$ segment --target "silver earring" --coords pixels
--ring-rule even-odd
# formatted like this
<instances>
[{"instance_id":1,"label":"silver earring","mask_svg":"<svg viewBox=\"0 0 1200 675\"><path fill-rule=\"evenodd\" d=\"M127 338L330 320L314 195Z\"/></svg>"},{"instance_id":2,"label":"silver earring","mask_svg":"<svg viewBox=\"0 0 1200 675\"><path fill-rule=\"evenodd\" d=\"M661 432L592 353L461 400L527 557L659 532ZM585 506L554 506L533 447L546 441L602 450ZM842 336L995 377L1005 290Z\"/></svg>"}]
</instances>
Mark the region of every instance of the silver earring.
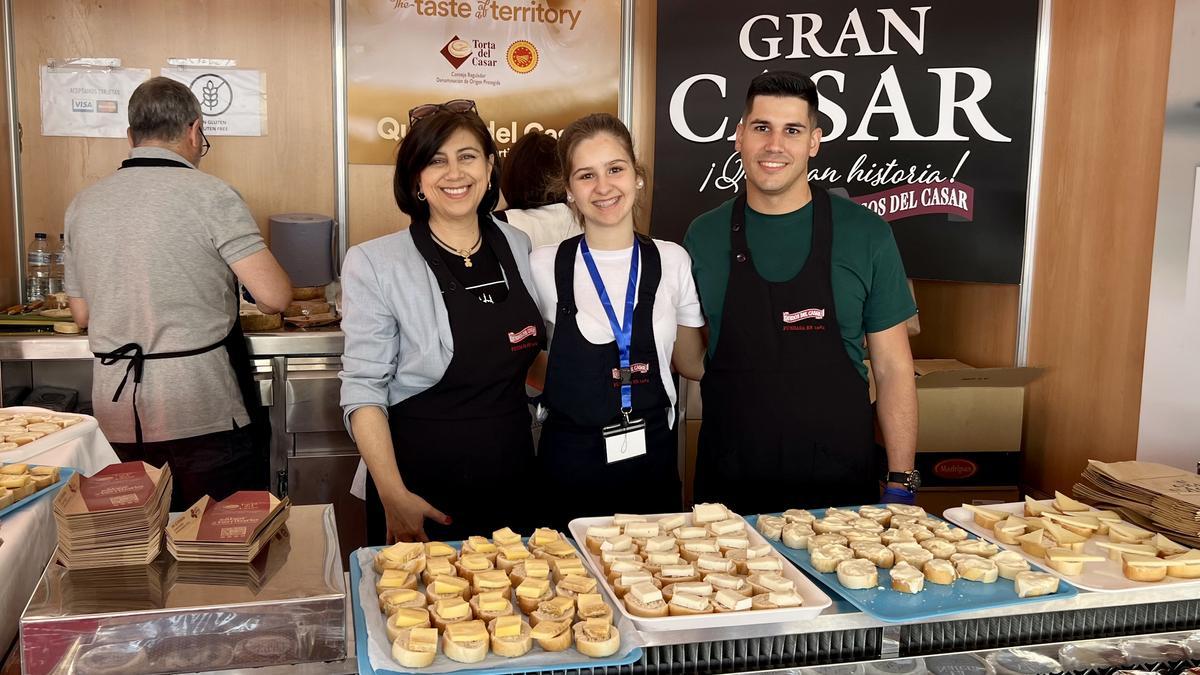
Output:
<instances>
[{"instance_id":1,"label":"silver earring","mask_svg":"<svg viewBox=\"0 0 1200 675\"><path fill-rule=\"evenodd\" d=\"M636 185L637 189L643 189L644 187L644 182L640 179L639 179Z\"/></svg>"},{"instance_id":2,"label":"silver earring","mask_svg":"<svg viewBox=\"0 0 1200 675\"><path fill-rule=\"evenodd\" d=\"M566 198L569 203L573 203L574 201L574 199L572 195L568 194Z\"/></svg>"},{"instance_id":3,"label":"silver earring","mask_svg":"<svg viewBox=\"0 0 1200 675\"><path fill-rule=\"evenodd\" d=\"M416 196L419 201L426 201L426 197L424 193L422 191L418 191Z\"/></svg>"}]
</instances>

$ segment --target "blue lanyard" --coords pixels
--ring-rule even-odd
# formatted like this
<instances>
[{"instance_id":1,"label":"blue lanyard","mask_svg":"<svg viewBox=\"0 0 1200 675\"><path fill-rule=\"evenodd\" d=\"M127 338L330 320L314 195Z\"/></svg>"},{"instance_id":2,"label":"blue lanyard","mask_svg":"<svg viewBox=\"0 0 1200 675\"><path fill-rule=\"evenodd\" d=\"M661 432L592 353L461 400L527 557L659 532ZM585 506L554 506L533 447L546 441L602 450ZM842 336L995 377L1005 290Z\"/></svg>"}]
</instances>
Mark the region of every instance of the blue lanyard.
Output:
<instances>
[{"instance_id":1,"label":"blue lanyard","mask_svg":"<svg viewBox=\"0 0 1200 675\"><path fill-rule=\"evenodd\" d=\"M639 265L639 246L635 235L626 295L624 318L622 322L618 322L609 296L605 288L604 283L584 238L580 239L580 247L584 261L608 318L619 352L620 364L621 410L627 423L632 410L630 352L634 307Z\"/></svg>"}]
</instances>

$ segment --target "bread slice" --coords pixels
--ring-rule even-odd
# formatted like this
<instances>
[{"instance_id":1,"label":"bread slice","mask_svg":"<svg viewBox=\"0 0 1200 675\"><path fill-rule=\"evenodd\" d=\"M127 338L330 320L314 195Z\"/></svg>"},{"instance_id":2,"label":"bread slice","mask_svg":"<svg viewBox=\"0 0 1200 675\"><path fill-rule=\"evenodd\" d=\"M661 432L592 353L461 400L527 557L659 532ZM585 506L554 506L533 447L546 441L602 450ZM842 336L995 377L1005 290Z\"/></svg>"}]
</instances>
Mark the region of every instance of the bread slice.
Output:
<instances>
[{"instance_id":1,"label":"bread slice","mask_svg":"<svg viewBox=\"0 0 1200 675\"><path fill-rule=\"evenodd\" d=\"M436 657L438 649L438 633L436 629L430 628L419 628L401 630L392 644L392 656L403 666L407 668L422 668L431 665Z\"/></svg>"},{"instance_id":2,"label":"bread slice","mask_svg":"<svg viewBox=\"0 0 1200 675\"><path fill-rule=\"evenodd\" d=\"M1029 496L1025 496L1024 511L1026 517L1038 517L1042 516L1044 512L1055 510L1051 501L1044 502L1035 500Z\"/></svg>"},{"instance_id":3,"label":"bread slice","mask_svg":"<svg viewBox=\"0 0 1200 675\"><path fill-rule=\"evenodd\" d=\"M1143 541L1152 539L1155 533L1126 522L1119 523L1110 523L1108 536L1111 541L1118 543L1150 543Z\"/></svg>"},{"instance_id":4,"label":"bread slice","mask_svg":"<svg viewBox=\"0 0 1200 675\"><path fill-rule=\"evenodd\" d=\"M487 626L492 651L499 656L510 658L525 655L532 647L532 630L529 624L518 616L511 615L495 618L488 622Z\"/></svg>"},{"instance_id":5,"label":"bread slice","mask_svg":"<svg viewBox=\"0 0 1200 675\"><path fill-rule=\"evenodd\" d=\"M459 623L451 624L444 630L442 640L442 650L448 658L461 663L476 663L483 660L488 654L490 642L490 637L484 623L478 620L474 620Z\"/></svg>"},{"instance_id":6,"label":"bread slice","mask_svg":"<svg viewBox=\"0 0 1200 675\"><path fill-rule=\"evenodd\" d=\"M1155 557L1158 552L1157 548L1149 544L1129 543L1116 543L1109 541L1097 541L1096 545L1108 551L1109 560L1120 561L1123 559L1123 555L1127 553L1137 555Z\"/></svg>"},{"instance_id":7,"label":"bread slice","mask_svg":"<svg viewBox=\"0 0 1200 675\"><path fill-rule=\"evenodd\" d=\"M766 515L760 515L757 519L756 528L767 540L779 541L782 536L782 531L786 522L782 516Z\"/></svg>"},{"instance_id":8,"label":"bread slice","mask_svg":"<svg viewBox=\"0 0 1200 675\"><path fill-rule=\"evenodd\" d=\"M544 620L573 622L575 618L575 604L572 598L559 596L540 602L537 609L529 615L531 625L535 627Z\"/></svg>"},{"instance_id":9,"label":"bread slice","mask_svg":"<svg viewBox=\"0 0 1200 675\"><path fill-rule=\"evenodd\" d=\"M673 594L672 598L668 604L669 615L674 616L681 616L713 613L714 609L711 603L707 597L682 592L678 592Z\"/></svg>"},{"instance_id":10,"label":"bread slice","mask_svg":"<svg viewBox=\"0 0 1200 675\"><path fill-rule=\"evenodd\" d=\"M927 580L932 583L943 585L948 585L953 583L957 579L957 575L954 565L947 560L933 559L925 563L922 569Z\"/></svg>"},{"instance_id":11,"label":"bread slice","mask_svg":"<svg viewBox=\"0 0 1200 675\"><path fill-rule=\"evenodd\" d=\"M474 617L487 623L501 616L512 615L514 611L511 601L499 592L488 592L473 596L469 602Z\"/></svg>"},{"instance_id":12,"label":"bread slice","mask_svg":"<svg viewBox=\"0 0 1200 675\"><path fill-rule=\"evenodd\" d=\"M402 630L410 630L416 628L427 628L431 626L430 615L425 608L403 608L389 616L385 624L385 630L390 642L394 642Z\"/></svg>"},{"instance_id":13,"label":"bread slice","mask_svg":"<svg viewBox=\"0 0 1200 675\"><path fill-rule=\"evenodd\" d=\"M1018 597L1025 598L1052 594L1057 592L1060 579L1047 573L1031 571L1018 573L1014 579L1014 586Z\"/></svg>"},{"instance_id":14,"label":"bread slice","mask_svg":"<svg viewBox=\"0 0 1200 675\"><path fill-rule=\"evenodd\" d=\"M863 559L854 559L852 560L843 560L837 565L836 570L838 581L843 587L850 589L872 589L878 585L878 571L876 567L871 561Z\"/></svg>"},{"instance_id":15,"label":"bread slice","mask_svg":"<svg viewBox=\"0 0 1200 675\"><path fill-rule=\"evenodd\" d=\"M1011 515L1009 512L970 504L963 504L962 507L971 512L975 523L986 529L992 529L996 523L1006 519Z\"/></svg>"},{"instance_id":16,"label":"bread slice","mask_svg":"<svg viewBox=\"0 0 1200 675\"><path fill-rule=\"evenodd\" d=\"M997 565L989 559L974 557L967 557L958 561L955 565L955 569L959 577L966 580L983 583L993 583L997 580L999 571Z\"/></svg>"},{"instance_id":17,"label":"bread slice","mask_svg":"<svg viewBox=\"0 0 1200 675\"><path fill-rule=\"evenodd\" d=\"M950 542L940 538L935 537L921 542L920 545L934 555L935 558L944 559L949 559L951 555L958 552L956 544Z\"/></svg>"},{"instance_id":18,"label":"bread slice","mask_svg":"<svg viewBox=\"0 0 1200 675\"><path fill-rule=\"evenodd\" d=\"M1143 582L1153 582L1160 581L1165 578L1172 561L1162 559L1155 557L1132 554L1124 554L1122 562L1122 571L1125 577L1131 580Z\"/></svg>"},{"instance_id":19,"label":"bread slice","mask_svg":"<svg viewBox=\"0 0 1200 675\"><path fill-rule=\"evenodd\" d=\"M532 629L532 637L544 651L553 652L562 651L571 646L572 640L571 626L569 621L542 621Z\"/></svg>"},{"instance_id":20,"label":"bread slice","mask_svg":"<svg viewBox=\"0 0 1200 675\"><path fill-rule=\"evenodd\" d=\"M896 564L890 571L892 589L902 593L913 594L921 592L924 587L925 577L922 571L904 561Z\"/></svg>"},{"instance_id":21,"label":"bread slice","mask_svg":"<svg viewBox=\"0 0 1200 675\"><path fill-rule=\"evenodd\" d=\"M1044 558L1048 548L1052 547L1053 542L1047 537L1044 530L1038 529L1016 538L1019 543L1023 552L1031 556L1038 558Z\"/></svg>"},{"instance_id":22,"label":"bread slice","mask_svg":"<svg viewBox=\"0 0 1200 675\"><path fill-rule=\"evenodd\" d=\"M667 603L663 597L660 589L649 583L638 583L631 587L623 599L627 610L633 615L646 618L653 618L667 616L669 612Z\"/></svg>"},{"instance_id":23,"label":"bread slice","mask_svg":"<svg viewBox=\"0 0 1200 675\"><path fill-rule=\"evenodd\" d=\"M620 634L611 624L611 622L600 619L589 619L575 623L573 627L575 646L577 651L591 658L601 658L610 656L616 653L620 647Z\"/></svg>"},{"instance_id":24,"label":"bread slice","mask_svg":"<svg viewBox=\"0 0 1200 675\"><path fill-rule=\"evenodd\" d=\"M990 559L997 565L999 576L1004 579L1013 580L1020 572L1030 571L1031 566L1027 560L1018 552L1005 550L998 553Z\"/></svg>"},{"instance_id":25,"label":"bread slice","mask_svg":"<svg viewBox=\"0 0 1200 675\"><path fill-rule=\"evenodd\" d=\"M1200 551L1190 549L1185 553L1168 556L1167 559L1172 563L1168 570L1168 575L1176 578L1193 579L1200 578Z\"/></svg>"},{"instance_id":26,"label":"bread slice","mask_svg":"<svg viewBox=\"0 0 1200 675\"><path fill-rule=\"evenodd\" d=\"M996 524L993 528L993 533L997 541L1004 544L1013 545L1020 545L1016 538L1026 533L1027 523L1025 519L1015 516L1011 517Z\"/></svg>"},{"instance_id":27,"label":"bread slice","mask_svg":"<svg viewBox=\"0 0 1200 675\"><path fill-rule=\"evenodd\" d=\"M834 544L828 544L810 550L810 558L812 566L820 573L830 573L836 571L838 563L854 558L853 551L846 546Z\"/></svg>"},{"instance_id":28,"label":"bread slice","mask_svg":"<svg viewBox=\"0 0 1200 675\"><path fill-rule=\"evenodd\" d=\"M1074 533L1085 538L1089 538L1100 530L1101 524L1099 519L1086 514L1075 512L1068 514L1046 514L1046 518L1053 522Z\"/></svg>"}]
</instances>

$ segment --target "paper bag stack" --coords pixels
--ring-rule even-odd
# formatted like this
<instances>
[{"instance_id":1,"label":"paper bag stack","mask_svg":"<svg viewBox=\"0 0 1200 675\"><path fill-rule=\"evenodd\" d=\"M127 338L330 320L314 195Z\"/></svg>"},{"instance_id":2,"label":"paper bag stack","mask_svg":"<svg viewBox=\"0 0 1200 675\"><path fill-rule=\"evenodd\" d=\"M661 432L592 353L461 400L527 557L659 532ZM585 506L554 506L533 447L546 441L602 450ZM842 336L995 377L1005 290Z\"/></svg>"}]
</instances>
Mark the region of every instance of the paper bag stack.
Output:
<instances>
[{"instance_id":1,"label":"paper bag stack","mask_svg":"<svg viewBox=\"0 0 1200 675\"><path fill-rule=\"evenodd\" d=\"M58 528L58 547L54 558L69 570L149 564L158 556L167 519L172 489L172 474L167 464L160 469L142 462L127 462L108 466L88 479L75 473L56 496L54 502L54 513Z\"/></svg>"},{"instance_id":2,"label":"paper bag stack","mask_svg":"<svg viewBox=\"0 0 1200 675\"><path fill-rule=\"evenodd\" d=\"M236 563L247 564L253 561L286 522L290 507L290 499L279 499L267 491L239 491L219 503L207 495L170 523L167 529L167 548L179 562L214 563Z\"/></svg>"},{"instance_id":3,"label":"paper bag stack","mask_svg":"<svg viewBox=\"0 0 1200 675\"><path fill-rule=\"evenodd\" d=\"M1200 546L1200 475L1170 466L1146 462L1128 461L1111 463L1089 460L1089 465L1073 488L1074 495L1084 501L1118 510L1130 521L1162 532L1169 537L1194 546Z\"/></svg>"}]
</instances>

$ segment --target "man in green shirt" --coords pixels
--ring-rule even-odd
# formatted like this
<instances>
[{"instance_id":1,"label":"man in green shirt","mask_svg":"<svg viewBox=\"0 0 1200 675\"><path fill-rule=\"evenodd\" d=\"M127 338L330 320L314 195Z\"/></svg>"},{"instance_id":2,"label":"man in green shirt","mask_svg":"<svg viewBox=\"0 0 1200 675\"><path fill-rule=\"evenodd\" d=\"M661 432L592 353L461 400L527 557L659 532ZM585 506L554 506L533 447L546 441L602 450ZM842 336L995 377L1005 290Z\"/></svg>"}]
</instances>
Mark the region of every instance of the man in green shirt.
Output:
<instances>
[{"instance_id":1,"label":"man in green shirt","mask_svg":"<svg viewBox=\"0 0 1200 675\"><path fill-rule=\"evenodd\" d=\"M696 472L696 501L720 501L747 514L792 508L873 503L879 500L878 480L882 475L874 445L874 412L869 403L864 355L869 347L877 387L877 414L887 450L888 485L882 499L910 503L920 480L914 468L917 415L915 384L905 321L917 313L890 226L870 210L809 184L806 169L820 147L816 88L808 77L794 72L769 72L752 80L735 140L746 175L746 192L695 219L684 239L709 325L708 365L701 386L705 404Z\"/></svg>"}]
</instances>

